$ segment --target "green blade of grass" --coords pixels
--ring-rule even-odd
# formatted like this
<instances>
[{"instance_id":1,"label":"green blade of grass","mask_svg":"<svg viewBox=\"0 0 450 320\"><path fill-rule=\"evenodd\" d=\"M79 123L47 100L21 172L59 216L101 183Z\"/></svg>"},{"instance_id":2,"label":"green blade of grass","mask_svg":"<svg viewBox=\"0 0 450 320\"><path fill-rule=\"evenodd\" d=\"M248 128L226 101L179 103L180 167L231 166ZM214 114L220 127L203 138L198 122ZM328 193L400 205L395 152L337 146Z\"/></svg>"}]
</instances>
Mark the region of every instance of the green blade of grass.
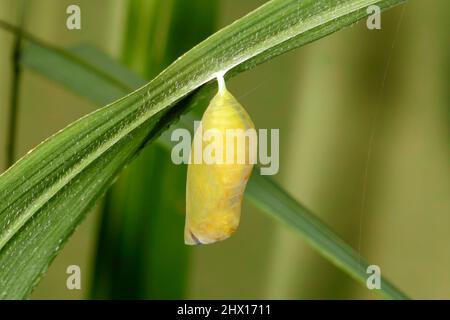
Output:
<instances>
[{"instance_id":1,"label":"green blade of grass","mask_svg":"<svg viewBox=\"0 0 450 320\"><path fill-rule=\"evenodd\" d=\"M306 241L325 258L344 271L356 280L365 285L368 275L366 271L369 264L352 248L340 238L308 209L295 200L271 179L265 176L255 175L249 181L247 196L257 207L301 234ZM393 299L406 299L407 297L386 279L382 277L380 291L385 297Z\"/></svg>"},{"instance_id":2,"label":"green blade of grass","mask_svg":"<svg viewBox=\"0 0 450 320\"><path fill-rule=\"evenodd\" d=\"M366 7L375 4L384 9L404 1L397 0L299 1L277 0L268 3L215 34L185 54L147 85L123 98L79 120L43 143L0 176L0 297L5 298L22 298L28 295L60 248L87 211L104 192L124 166L133 158L144 144L153 140L186 109L188 103L196 89L213 79L218 71L229 70L228 76L241 72L291 49L315 40L349 25L366 16ZM312 235L327 234L325 225L306 220L310 224ZM362 281L361 269L349 264L345 270ZM382 288L380 292L390 298L405 297L392 287L393 292ZM337 253L331 252L332 248L322 248L338 261L347 261ZM277 214L280 218L286 216L281 212Z\"/></svg>"}]
</instances>

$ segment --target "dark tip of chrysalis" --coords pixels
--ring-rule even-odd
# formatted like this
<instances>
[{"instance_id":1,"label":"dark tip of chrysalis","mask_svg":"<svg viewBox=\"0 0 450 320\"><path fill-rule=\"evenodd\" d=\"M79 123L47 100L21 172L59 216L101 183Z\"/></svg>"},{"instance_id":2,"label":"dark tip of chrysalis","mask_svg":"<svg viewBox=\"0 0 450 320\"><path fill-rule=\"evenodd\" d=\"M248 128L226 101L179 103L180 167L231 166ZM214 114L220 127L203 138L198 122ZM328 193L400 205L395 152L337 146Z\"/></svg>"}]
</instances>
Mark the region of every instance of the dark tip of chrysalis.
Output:
<instances>
[{"instance_id":1,"label":"dark tip of chrysalis","mask_svg":"<svg viewBox=\"0 0 450 320\"><path fill-rule=\"evenodd\" d=\"M199 245L204 244L190 231L191 238L193 239L196 245Z\"/></svg>"}]
</instances>

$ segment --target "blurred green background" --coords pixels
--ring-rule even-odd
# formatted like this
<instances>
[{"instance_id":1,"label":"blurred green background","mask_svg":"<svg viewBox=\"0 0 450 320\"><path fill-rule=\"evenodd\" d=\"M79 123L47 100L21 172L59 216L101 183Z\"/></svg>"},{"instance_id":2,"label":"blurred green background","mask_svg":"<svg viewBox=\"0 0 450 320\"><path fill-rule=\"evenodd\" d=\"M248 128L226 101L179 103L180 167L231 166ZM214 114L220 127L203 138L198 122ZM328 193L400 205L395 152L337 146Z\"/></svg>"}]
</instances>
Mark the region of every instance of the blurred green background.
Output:
<instances>
[{"instance_id":1,"label":"blurred green background","mask_svg":"<svg viewBox=\"0 0 450 320\"><path fill-rule=\"evenodd\" d=\"M274 178L298 200L308 206L367 259L381 267L382 274L413 298L450 298L450 152L449 145L450 105L450 48L448 40L450 2L443 0L413 1L382 14L382 30L367 30L365 21L275 59L231 80L227 86L248 110L258 128L280 128L280 172ZM372 292L355 282L308 247L298 235L244 202L240 229L229 240L209 246L185 247L183 241L185 167L171 165L169 154L151 145L124 173L104 199L88 216L66 245L32 295L34 299L140 298L253 299L379 298ZM26 4L24 29L49 43L62 47L90 43L146 79L150 79L181 54L206 37L264 3L259 0L234 1L230 0L83 0L28 0ZM21 156L44 139L78 118L99 107L40 74L23 67L20 85L17 156ZM6 169L6 145L12 72L11 55L14 36L0 29L0 171ZM17 25L21 1L0 0L0 19ZM66 30L66 9L71 3L81 6L82 30ZM67 290L65 269L74 263L82 269L82 290Z\"/></svg>"}]
</instances>

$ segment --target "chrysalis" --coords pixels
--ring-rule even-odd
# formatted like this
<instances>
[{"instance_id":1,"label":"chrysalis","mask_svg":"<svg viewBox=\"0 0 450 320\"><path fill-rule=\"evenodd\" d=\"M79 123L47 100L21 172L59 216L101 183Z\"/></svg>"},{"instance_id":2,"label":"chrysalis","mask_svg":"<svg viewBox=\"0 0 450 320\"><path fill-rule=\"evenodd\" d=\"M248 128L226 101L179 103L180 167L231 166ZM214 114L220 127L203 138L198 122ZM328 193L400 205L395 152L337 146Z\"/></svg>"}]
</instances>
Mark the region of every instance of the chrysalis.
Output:
<instances>
[{"instance_id":1,"label":"chrysalis","mask_svg":"<svg viewBox=\"0 0 450 320\"><path fill-rule=\"evenodd\" d=\"M190 161L187 174L185 237L185 243L189 245L207 244L226 239L233 234L239 224L243 194L254 164L256 156L256 132L252 121L246 111L231 94L227 91L223 77L218 75L219 91L210 102L202 118L201 125L196 131L192 145ZM203 159L202 163L195 162L198 153ZM213 162L205 160L209 156L213 158ZM243 137L235 133L245 133Z\"/></svg>"}]
</instances>

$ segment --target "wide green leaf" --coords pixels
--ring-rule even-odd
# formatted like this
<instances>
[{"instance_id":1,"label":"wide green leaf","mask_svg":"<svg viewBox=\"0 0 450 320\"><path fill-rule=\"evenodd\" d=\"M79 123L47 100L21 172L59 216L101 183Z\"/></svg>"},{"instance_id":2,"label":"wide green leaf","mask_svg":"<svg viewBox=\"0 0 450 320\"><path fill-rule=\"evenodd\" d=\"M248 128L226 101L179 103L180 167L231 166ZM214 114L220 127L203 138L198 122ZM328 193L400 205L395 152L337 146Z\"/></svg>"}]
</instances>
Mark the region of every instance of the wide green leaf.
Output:
<instances>
[{"instance_id":1,"label":"wide green leaf","mask_svg":"<svg viewBox=\"0 0 450 320\"><path fill-rule=\"evenodd\" d=\"M154 139L186 109L197 89L215 78L217 73L228 70L227 77L249 69L282 53L320 38L353 23L366 16L366 7L375 4L384 9L404 1L400 0L299 1L295 0L275 0L268 3L215 34L195 47L176 61L148 84L119 100L84 117L44 142L0 176L0 297L5 298L22 298L28 295L64 242L73 231L86 212L105 191L123 168L139 151L144 145ZM310 224L310 232L330 236L331 232L324 232L324 227L313 220L303 219ZM351 264L345 269L364 282L363 264L359 268ZM380 290L388 297L397 298L404 297L390 285L392 290ZM331 252L332 247L324 249L338 261L342 252ZM269 211L270 205L265 204L263 208Z\"/></svg>"}]
</instances>

